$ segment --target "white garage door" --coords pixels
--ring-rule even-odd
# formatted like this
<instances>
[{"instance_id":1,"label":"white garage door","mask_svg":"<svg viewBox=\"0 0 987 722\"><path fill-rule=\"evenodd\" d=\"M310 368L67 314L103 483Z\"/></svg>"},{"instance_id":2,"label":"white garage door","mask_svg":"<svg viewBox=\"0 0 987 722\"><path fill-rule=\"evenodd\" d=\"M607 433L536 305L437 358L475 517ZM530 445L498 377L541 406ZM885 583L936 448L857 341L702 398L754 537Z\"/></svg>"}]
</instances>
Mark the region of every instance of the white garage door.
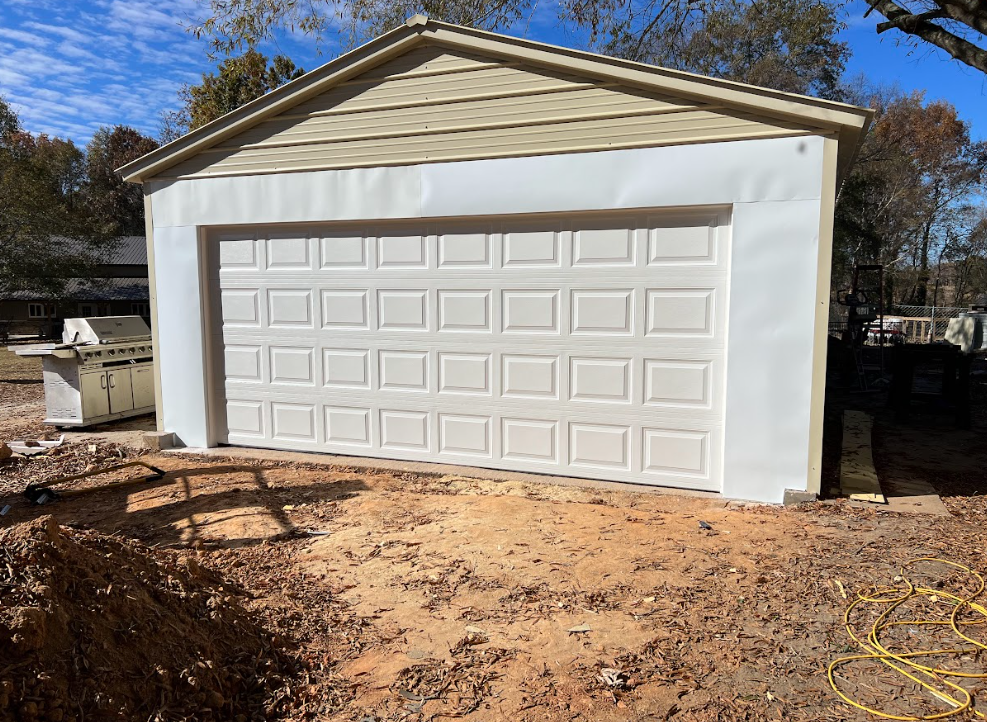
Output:
<instances>
[{"instance_id":1,"label":"white garage door","mask_svg":"<svg viewBox=\"0 0 987 722\"><path fill-rule=\"evenodd\" d=\"M721 211L699 210L674 214L641 211L629 214L278 228L216 233L209 243L213 279L218 278L212 354L217 370L214 428L220 443L459 464L702 489L719 489L721 476L730 218Z\"/></svg>"}]
</instances>

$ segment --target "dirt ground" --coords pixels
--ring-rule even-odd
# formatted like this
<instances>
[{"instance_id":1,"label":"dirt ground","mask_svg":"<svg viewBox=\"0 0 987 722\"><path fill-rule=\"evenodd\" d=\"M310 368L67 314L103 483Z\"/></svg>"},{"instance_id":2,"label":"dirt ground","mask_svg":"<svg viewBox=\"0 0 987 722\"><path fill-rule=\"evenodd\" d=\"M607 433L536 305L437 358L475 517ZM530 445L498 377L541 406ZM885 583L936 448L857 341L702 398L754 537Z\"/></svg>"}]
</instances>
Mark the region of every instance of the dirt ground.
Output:
<instances>
[{"instance_id":1,"label":"dirt ground","mask_svg":"<svg viewBox=\"0 0 987 722\"><path fill-rule=\"evenodd\" d=\"M31 507L18 493L28 481L133 456L133 450L77 443L44 459L17 460L0 468L0 506L12 505L0 528L52 513L60 524L130 537L168 554L189 557L225 576L255 621L284 642L305 671L295 681L296 703L287 716L294 719L377 720L765 720L872 720L844 703L829 689L825 667L836 657L855 652L841 621L849 599L875 584L890 585L903 563L920 556L941 556L985 571L987 422L979 405L973 430L961 432L931 416L896 425L873 397L836 400L827 418L826 485L835 481L840 405L869 406L877 415L875 455L880 476L922 478L941 491L951 517L898 514L837 500L786 508L732 504L716 499L615 492L447 476L377 473L334 467L159 454L140 457L170 472L163 481ZM842 669L842 684L863 701L914 715L944 708L878 664L865 662ZM0 356L0 440L36 431L44 411L30 369L8 367L9 358ZM987 704L984 680L971 679L963 684ZM987 673L982 655L970 654L968 665Z\"/></svg>"}]
</instances>

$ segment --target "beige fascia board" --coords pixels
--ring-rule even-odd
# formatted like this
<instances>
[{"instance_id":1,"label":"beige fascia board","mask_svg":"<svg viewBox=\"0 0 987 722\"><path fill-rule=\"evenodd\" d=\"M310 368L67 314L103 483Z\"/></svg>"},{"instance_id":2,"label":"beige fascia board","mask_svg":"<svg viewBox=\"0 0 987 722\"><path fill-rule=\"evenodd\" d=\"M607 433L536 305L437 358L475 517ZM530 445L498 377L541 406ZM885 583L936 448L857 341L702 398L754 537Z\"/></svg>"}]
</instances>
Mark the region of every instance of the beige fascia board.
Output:
<instances>
[{"instance_id":1,"label":"beige fascia board","mask_svg":"<svg viewBox=\"0 0 987 722\"><path fill-rule=\"evenodd\" d=\"M145 226L148 266L149 292L149 300L151 319L153 375L155 403L155 419L157 432L164 431L163 414L163 398L162 394L160 360L158 350L158 322L154 248L153 243L153 220L152 201L150 192L145 188L144 196Z\"/></svg>"},{"instance_id":2,"label":"beige fascia board","mask_svg":"<svg viewBox=\"0 0 987 722\"><path fill-rule=\"evenodd\" d=\"M840 143L836 138L824 138L822 191L820 203L820 213L813 341L811 372L808 464L807 469L807 490L818 495L821 490L821 477L826 381L830 287L834 232L834 218L838 186L838 170Z\"/></svg>"},{"instance_id":3,"label":"beige fascia board","mask_svg":"<svg viewBox=\"0 0 987 722\"><path fill-rule=\"evenodd\" d=\"M369 66L373 66L403 52L409 47L421 42L420 26L411 27L402 25L267 94L117 169L117 173L127 182L141 183L166 168L190 157L205 149L242 131L244 127L276 114L284 109L298 104L362 72Z\"/></svg>"},{"instance_id":4,"label":"beige fascia board","mask_svg":"<svg viewBox=\"0 0 987 722\"><path fill-rule=\"evenodd\" d=\"M519 58L537 65L547 66L572 74L581 74L610 79L648 90L660 90L669 94L721 103L761 114L808 123L811 127L824 128L849 127L862 128L870 112L866 109L851 105L688 73L586 52L433 21L429 21L422 35L438 44L468 49L475 52Z\"/></svg>"}]
</instances>

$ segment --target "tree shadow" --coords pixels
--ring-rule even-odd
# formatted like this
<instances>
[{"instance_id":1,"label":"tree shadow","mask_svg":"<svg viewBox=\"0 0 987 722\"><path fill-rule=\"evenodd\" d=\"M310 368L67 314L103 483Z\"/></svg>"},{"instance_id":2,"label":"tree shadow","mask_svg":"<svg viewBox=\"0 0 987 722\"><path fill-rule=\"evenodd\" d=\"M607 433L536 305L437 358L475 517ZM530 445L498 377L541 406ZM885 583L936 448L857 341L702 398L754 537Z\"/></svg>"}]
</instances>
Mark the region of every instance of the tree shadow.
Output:
<instances>
[{"instance_id":1,"label":"tree shadow","mask_svg":"<svg viewBox=\"0 0 987 722\"><path fill-rule=\"evenodd\" d=\"M194 546L243 547L305 533L295 528L284 506L301 503L337 502L353 498L369 487L360 479L322 480L306 483L272 486L265 477L269 470L259 466L223 464L214 466L168 470L162 479L123 487L95 488L91 492L69 497L41 506L31 505L23 496L0 499L0 505L12 504L11 521L22 522L50 514L61 524L86 526L108 534L122 534L161 548Z\"/></svg>"}]
</instances>

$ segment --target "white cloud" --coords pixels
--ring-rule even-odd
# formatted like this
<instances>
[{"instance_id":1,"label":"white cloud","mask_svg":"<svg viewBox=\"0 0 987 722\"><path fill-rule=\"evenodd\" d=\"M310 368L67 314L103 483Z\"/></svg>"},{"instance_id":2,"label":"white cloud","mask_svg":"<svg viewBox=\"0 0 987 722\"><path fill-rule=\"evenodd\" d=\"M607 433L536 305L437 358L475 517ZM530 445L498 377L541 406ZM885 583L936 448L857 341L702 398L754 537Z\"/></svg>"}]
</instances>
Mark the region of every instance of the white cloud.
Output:
<instances>
[{"instance_id":1,"label":"white cloud","mask_svg":"<svg viewBox=\"0 0 987 722\"><path fill-rule=\"evenodd\" d=\"M85 42L91 38L83 33L71 27L65 26L59 26L31 21L23 23L24 27L30 28L38 31L44 34L58 36L66 40L78 43Z\"/></svg>"},{"instance_id":2,"label":"white cloud","mask_svg":"<svg viewBox=\"0 0 987 722\"><path fill-rule=\"evenodd\" d=\"M19 43L23 43L36 46L43 46L47 44L48 40L42 36L32 33L11 28L4 28L0 27L0 37L15 41Z\"/></svg>"}]
</instances>

